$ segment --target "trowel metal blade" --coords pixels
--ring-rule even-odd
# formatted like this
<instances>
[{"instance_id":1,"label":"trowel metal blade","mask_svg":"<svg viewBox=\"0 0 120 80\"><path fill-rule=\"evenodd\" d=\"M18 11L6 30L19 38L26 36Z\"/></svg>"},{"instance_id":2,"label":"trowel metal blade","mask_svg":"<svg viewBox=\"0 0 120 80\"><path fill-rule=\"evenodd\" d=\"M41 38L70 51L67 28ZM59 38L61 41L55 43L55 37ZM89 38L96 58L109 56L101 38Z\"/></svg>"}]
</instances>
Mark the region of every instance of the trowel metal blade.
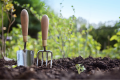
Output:
<instances>
[{"instance_id":1,"label":"trowel metal blade","mask_svg":"<svg viewBox=\"0 0 120 80\"><path fill-rule=\"evenodd\" d=\"M29 66L34 65L34 51L30 50L26 50L25 53L23 50L19 50L18 52L17 50L17 65L20 66L27 66L25 67Z\"/></svg>"},{"instance_id":2,"label":"trowel metal blade","mask_svg":"<svg viewBox=\"0 0 120 80\"><path fill-rule=\"evenodd\" d=\"M20 66L24 66L25 63L24 60L25 62L24 57L24 51L23 50L19 50L18 52L17 50L17 65Z\"/></svg>"}]
</instances>

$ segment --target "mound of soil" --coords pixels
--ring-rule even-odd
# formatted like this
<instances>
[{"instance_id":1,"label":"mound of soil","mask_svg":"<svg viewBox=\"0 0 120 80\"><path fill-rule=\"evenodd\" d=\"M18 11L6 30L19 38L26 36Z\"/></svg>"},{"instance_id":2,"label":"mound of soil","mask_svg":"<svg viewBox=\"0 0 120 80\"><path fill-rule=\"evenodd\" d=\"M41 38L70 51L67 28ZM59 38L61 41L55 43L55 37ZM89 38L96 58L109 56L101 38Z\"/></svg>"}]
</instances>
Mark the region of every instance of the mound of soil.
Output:
<instances>
[{"instance_id":1,"label":"mound of soil","mask_svg":"<svg viewBox=\"0 0 120 80\"><path fill-rule=\"evenodd\" d=\"M110 79L108 80L120 79L120 60L116 59L111 59L106 57L102 58L97 58L89 57L84 59L80 56L72 59L68 58L63 58L55 60L53 60L53 65L51 69L50 66L50 61L48 61L48 65L49 64L46 68L45 61L43 66L39 66L41 65L41 60L39 60L39 65L38 67L34 66L29 67L19 66L12 68L12 65L16 65L16 61L5 61L1 59L0 60L0 79L51 79L62 80L79 79L90 79L94 80L103 79ZM79 74L78 73L78 72L75 65L77 64L80 64L84 66L86 70L85 70ZM35 61L35 66L36 64L36 58Z\"/></svg>"}]
</instances>

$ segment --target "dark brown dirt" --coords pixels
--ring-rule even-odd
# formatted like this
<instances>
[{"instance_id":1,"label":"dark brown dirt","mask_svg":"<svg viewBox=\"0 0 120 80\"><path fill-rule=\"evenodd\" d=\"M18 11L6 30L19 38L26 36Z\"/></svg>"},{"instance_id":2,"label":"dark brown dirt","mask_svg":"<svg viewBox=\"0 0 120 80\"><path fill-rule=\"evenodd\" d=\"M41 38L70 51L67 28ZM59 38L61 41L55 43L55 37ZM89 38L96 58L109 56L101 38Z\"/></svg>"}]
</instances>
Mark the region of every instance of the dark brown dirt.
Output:
<instances>
[{"instance_id":1,"label":"dark brown dirt","mask_svg":"<svg viewBox=\"0 0 120 80\"><path fill-rule=\"evenodd\" d=\"M107 79L112 80L116 79L120 79L120 60L116 59L112 59L105 57L103 59L101 58L95 58L89 57L85 59L84 59L80 56L73 59L68 58L64 58L55 60L53 60L53 64L52 69L48 67L45 66L45 61L44 64L41 68L40 63L41 65L41 60L39 60L39 67L34 66L28 67L30 68L21 66L13 68L12 67L11 65L16 65L16 61L5 61L1 59L0 60L0 79L51 79L62 80L79 79L90 79L92 80L105 79L103 80ZM87 69L85 70L79 74L75 66L77 64L81 64ZM50 61L48 61L48 62L50 66ZM6 65L9 65L9 67L6 67ZM36 58L35 61L36 63Z\"/></svg>"}]
</instances>

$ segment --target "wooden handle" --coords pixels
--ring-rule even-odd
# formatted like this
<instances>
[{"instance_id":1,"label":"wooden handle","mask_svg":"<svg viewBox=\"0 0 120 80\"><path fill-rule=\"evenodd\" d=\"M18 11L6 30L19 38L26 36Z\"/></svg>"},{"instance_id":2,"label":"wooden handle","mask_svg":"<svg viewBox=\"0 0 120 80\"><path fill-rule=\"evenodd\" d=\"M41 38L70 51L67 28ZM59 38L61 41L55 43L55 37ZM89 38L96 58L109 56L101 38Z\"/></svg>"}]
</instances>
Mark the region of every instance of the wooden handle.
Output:
<instances>
[{"instance_id":1,"label":"wooden handle","mask_svg":"<svg viewBox=\"0 0 120 80\"><path fill-rule=\"evenodd\" d=\"M41 20L41 24L42 34L42 45L45 46L47 45L47 38L48 32L49 20L47 15L43 15Z\"/></svg>"},{"instance_id":2,"label":"wooden handle","mask_svg":"<svg viewBox=\"0 0 120 80\"><path fill-rule=\"evenodd\" d=\"M21 12L21 22L22 28L23 40L25 42L27 42L28 29L29 18L28 13L26 9L23 9Z\"/></svg>"}]
</instances>

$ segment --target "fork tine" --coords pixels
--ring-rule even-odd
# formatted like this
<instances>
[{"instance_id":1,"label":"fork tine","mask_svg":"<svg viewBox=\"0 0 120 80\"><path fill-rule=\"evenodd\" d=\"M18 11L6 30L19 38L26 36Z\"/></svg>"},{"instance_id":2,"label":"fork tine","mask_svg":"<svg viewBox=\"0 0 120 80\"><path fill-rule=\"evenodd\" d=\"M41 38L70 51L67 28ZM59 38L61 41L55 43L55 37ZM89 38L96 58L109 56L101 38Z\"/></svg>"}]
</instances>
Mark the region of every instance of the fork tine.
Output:
<instances>
[{"instance_id":1,"label":"fork tine","mask_svg":"<svg viewBox=\"0 0 120 80\"><path fill-rule=\"evenodd\" d=\"M53 55L51 51L50 54L51 52L51 63L50 68L52 68L52 59Z\"/></svg>"},{"instance_id":2,"label":"fork tine","mask_svg":"<svg viewBox=\"0 0 120 80\"><path fill-rule=\"evenodd\" d=\"M39 51L37 54L37 67L38 65L39 55Z\"/></svg>"},{"instance_id":3,"label":"fork tine","mask_svg":"<svg viewBox=\"0 0 120 80\"><path fill-rule=\"evenodd\" d=\"M42 54L42 59L41 66L43 66L43 51Z\"/></svg>"},{"instance_id":4,"label":"fork tine","mask_svg":"<svg viewBox=\"0 0 120 80\"><path fill-rule=\"evenodd\" d=\"M39 63L39 54L42 52L42 57L41 66L43 66L43 52L46 52L46 68L48 65L48 53L51 53L51 59L50 68L52 68L52 60L53 56L52 52L48 50L48 51L40 51L42 50L38 51L37 56L37 67Z\"/></svg>"},{"instance_id":5,"label":"fork tine","mask_svg":"<svg viewBox=\"0 0 120 80\"><path fill-rule=\"evenodd\" d=\"M48 56L48 52L46 52L46 66L47 68Z\"/></svg>"}]
</instances>

